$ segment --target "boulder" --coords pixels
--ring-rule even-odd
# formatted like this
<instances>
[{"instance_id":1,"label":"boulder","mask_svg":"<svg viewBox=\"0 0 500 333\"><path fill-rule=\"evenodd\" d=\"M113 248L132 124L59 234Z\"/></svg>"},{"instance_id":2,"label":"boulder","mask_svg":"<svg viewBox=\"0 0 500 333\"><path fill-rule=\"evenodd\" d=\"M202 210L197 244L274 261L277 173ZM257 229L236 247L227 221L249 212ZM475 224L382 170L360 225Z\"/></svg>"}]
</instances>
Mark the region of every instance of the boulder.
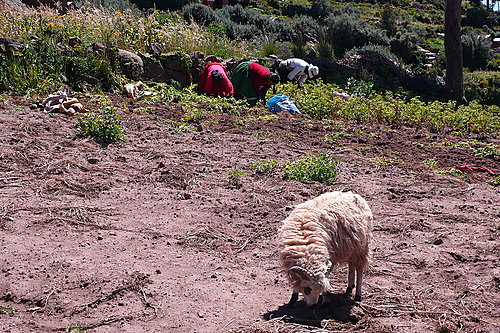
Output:
<instances>
[{"instance_id":1,"label":"boulder","mask_svg":"<svg viewBox=\"0 0 500 333\"><path fill-rule=\"evenodd\" d=\"M19 51L23 49L24 49L24 44L14 39L8 38L0 37L0 52L5 53L11 53L15 51Z\"/></svg>"},{"instance_id":2,"label":"boulder","mask_svg":"<svg viewBox=\"0 0 500 333\"><path fill-rule=\"evenodd\" d=\"M165 72L166 80L173 80L178 82L184 87L189 85L192 81L192 79L190 71L191 67L190 63L187 63L185 59L180 55L176 53L171 53L164 55L160 56L160 62Z\"/></svg>"},{"instance_id":3,"label":"boulder","mask_svg":"<svg viewBox=\"0 0 500 333\"><path fill-rule=\"evenodd\" d=\"M127 78L136 80L140 78L144 72L144 65L143 61L140 56L136 54L122 49L118 49L118 53L120 64L121 69L123 73Z\"/></svg>"},{"instance_id":4,"label":"boulder","mask_svg":"<svg viewBox=\"0 0 500 333\"><path fill-rule=\"evenodd\" d=\"M151 55L150 54L146 54L142 56L144 63L144 76L148 79L157 82L165 82L166 78L165 71L160 61L156 59Z\"/></svg>"}]
</instances>

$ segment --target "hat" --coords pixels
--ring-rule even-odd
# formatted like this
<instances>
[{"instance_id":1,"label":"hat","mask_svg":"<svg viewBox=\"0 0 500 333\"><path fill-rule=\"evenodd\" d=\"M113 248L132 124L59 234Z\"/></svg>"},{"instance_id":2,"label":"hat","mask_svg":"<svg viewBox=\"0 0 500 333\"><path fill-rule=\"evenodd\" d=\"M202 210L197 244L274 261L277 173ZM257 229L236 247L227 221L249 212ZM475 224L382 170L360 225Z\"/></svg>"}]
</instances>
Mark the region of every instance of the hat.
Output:
<instances>
[{"instance_id":1,"label":"hat","mask_svg":"<svg viewBox=\"0 0 500 333\"><path fill-rule=\"evenodd\" d=\"M315 76L319 74L319 68L316 66L310 65L308 68L308 74L309 78L313 78Z\"/></svg>"}]
</instances>

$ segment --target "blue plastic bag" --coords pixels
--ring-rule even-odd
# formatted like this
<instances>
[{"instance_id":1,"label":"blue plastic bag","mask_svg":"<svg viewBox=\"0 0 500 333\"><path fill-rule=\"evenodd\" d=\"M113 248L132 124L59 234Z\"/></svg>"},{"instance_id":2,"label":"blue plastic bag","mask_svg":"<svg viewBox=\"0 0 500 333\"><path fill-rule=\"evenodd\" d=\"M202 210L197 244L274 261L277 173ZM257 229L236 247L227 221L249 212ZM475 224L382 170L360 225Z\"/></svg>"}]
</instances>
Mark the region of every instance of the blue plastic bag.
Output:
<instances>
[{"instance_id":1,"label":"blue plastic bag","mask_svg":"<svg viewBox=\"0 0 500 333\"><path fill-rule=\"evenodd\" d=\"M300 112L293 101L287 96L282 94L277 94L267 101L267 106L270 111L273 112L277 113L282 112L288 112L291 114L300 114Z\"/></svg>"}]
</instances>

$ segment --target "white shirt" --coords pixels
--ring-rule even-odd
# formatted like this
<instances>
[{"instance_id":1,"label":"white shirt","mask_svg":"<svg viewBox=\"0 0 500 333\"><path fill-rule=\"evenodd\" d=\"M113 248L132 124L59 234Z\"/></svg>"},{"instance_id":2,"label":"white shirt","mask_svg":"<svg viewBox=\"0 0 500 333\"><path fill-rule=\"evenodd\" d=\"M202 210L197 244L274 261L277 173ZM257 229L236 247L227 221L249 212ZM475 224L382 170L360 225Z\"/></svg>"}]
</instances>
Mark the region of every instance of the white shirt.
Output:
<instances>
[{"instance_id":1,"label":"white shirt","mask_svg":"<svg viewBox=\"0 0 500 333\"><path fill-rule=\"evenodd\" d=\"M296 58L292 58L284 61L285 65L292 71L287 75L288 79L292 81L295 79L300 83L304 83L308 77L307 70L309 66L309 64L305 61L301 59Z\"/></svg>"}]
</instances>

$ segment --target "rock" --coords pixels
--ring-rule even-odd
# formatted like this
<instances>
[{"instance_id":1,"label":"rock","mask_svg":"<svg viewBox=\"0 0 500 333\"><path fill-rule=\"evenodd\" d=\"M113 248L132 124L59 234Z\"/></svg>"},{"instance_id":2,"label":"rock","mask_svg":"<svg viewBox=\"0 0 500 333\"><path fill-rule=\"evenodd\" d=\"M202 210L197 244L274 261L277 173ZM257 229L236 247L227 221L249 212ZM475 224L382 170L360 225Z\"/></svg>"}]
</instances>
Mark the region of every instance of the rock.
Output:
<instances>
[{"instance_id":1,"label":"rock","mask_svg":"<svg viewBox=\"0 0 500 333\"><path fill-rule=\"evenodd\" d=\"M166 78L165 71L160 61L155 59L150 55L146 54L147 55L143 55L144 65L144 74L146 78L152 80L156 82L165 82Z\"/></svg>"},{"instance_id":2,"label":"rock","mask_svg":"<svg viewBox=\"0 0 500 333\"><path fill-rule=\"evenodd\" d=\"M170 54L160 56L160 62L165 72L166 81L171 80L176 81L180 83L182 87L188 86L192 81L189 64L185 63L185 60L179 54L175 53L168 53Z\"/></svg>"},{"instance_id":3,"label":"rock","mask_svg":"<svg viewBox=\"0 0 500 333\"><path fill-rule=\"evenodd\" d=\"M5 53L10 53L14 51L19 51L23 49L24 49L24 44L17 40L9 38L0 37L0 52Z\"/></svg>"},{"instance_id":4,"label":"rock","mask_svg":"<svg viewBox=\"0 0 500 333\"><path fill-rule=\"evenodd\" d=\"M140 56L136 54L122 49L118 49L118 54L120 61L120 66L123 73L127 78L132 79L139 79L144 72L144 65L143 61Z\"/></svg>"},{"instance_id":5,"label":"rock","mask_svg":"<svg viewBox=\"0 0 500 333\"><path fill-rule=\"evenodd\" d=\"M217 62L221 63L222 61L222 59L214 55L210 55L206 57L205 58L205 63L212 62Z\"/></svg>"}]
</instances>

